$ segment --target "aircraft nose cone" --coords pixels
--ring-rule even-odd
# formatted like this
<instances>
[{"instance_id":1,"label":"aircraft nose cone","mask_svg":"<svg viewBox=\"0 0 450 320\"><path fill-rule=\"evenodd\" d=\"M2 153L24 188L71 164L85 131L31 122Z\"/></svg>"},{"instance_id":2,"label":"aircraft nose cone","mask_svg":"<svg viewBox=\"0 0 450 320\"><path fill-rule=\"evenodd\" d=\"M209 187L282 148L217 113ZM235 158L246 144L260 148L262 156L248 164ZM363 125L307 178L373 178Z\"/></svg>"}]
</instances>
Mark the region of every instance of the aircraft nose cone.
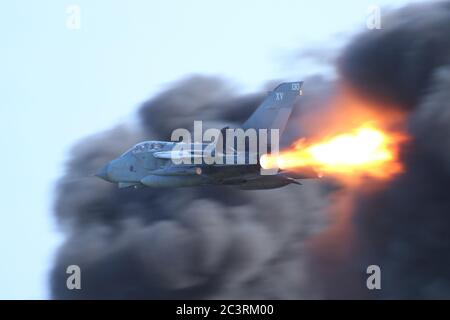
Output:
<instances>
[{"instance_id":1,"label":"aircraft nose cone","mask_svg":"<svg viewBox=\"0 0 450 320\"><path fill-rule=\"evenodd\" d=\"M110 181L110 178L108 174L109 168L109 164L107 164L105 165L94 175L104 180L109 181Z\"/></svg>"}]
</instances>

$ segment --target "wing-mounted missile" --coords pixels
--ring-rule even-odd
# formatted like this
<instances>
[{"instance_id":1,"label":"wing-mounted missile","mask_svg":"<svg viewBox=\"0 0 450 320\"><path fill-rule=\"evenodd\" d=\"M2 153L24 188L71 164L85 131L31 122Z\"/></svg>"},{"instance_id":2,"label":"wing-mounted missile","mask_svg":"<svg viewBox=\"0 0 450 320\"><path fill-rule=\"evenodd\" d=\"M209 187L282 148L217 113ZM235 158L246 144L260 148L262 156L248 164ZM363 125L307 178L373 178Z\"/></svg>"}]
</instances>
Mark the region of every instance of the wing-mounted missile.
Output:
<instances>
[{"instance_id":1,"label":"wing-mounted missile","mask_svg":"<svg viewBox=\"0 0 450 320\"><path fill-rule=\"evenodd\" d=\"M321 176L317 171L310 167L302 167L304 168L293 170L284 170L279 173L281 175L289 178L296 179L313 179L320 178Z\"/></svg>"},{"instance_id":2,"label":"wing-mounted missile","mask_svg":"<svg viewBox=\"0 0 450 320\"><path fill-rule=\"evenodd\" d=\"M164 176L177 176L196 175L202 175L203 171L201 167L195 166L171 166L169 167L155 170L151 171L152 176L153 175Z\"/></svg>"},{"instance_id":3,"label":"wing-mounted missile","mask_svg":"<svg viewBox=\"0 0 450 320\"><path fill-rule=\"evenodd\" d=\"M170 150L168 151L164 151L154 152L153 155L156 158L160 159L175 160L179 160L196 158L200 158L204 155L202 150L191 150L193 151L183 150L176 151L174 150Z\"/></svg>"}]
</instances>

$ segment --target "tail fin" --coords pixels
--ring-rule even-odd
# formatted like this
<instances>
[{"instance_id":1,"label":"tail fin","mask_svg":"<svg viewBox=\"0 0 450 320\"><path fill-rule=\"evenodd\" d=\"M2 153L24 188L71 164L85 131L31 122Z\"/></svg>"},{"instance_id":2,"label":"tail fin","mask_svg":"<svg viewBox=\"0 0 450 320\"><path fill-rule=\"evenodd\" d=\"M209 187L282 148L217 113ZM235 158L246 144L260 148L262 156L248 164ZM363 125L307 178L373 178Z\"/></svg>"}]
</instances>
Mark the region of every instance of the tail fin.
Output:
<instances>
[{"instance_id":1,"label":"tail fin","mask_svg":"<svg viewBox=\"0 0 450 320\"><path fill-rule=\"evenodd\" d=\"M289 82L278 85L266 98L250 117L243 125L242 128L246 130L250 128L257 129L279 129L280 137L284 130L294 105L295 100L301 93L302 81L298 82Z\"/></svg>"}]
</instances>

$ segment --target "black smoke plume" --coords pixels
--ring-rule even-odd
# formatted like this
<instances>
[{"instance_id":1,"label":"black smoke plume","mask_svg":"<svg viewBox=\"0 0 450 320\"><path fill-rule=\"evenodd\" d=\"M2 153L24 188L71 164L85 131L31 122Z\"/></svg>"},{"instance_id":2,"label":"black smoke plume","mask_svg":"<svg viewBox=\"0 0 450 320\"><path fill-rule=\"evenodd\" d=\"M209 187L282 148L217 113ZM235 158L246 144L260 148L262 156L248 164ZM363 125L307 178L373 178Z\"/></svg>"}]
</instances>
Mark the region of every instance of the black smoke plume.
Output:
<instances>
[{"instance_id":1,"label":"black smoke plume","mask_svg":"<svg viewBox=\"0 0 450 320\"><path fill-rule=\"evenodd\" d=\"M340 252L346 247L356 246L356 251L344 258L312 252L316 274L323 297L340 298L450 298L450 232L450 196L448 192L450 181L450 70L450 2L415 4L382 18L383 29L362 33L344 50L338 65L341 77L359 91L373 99L408 112L408 130L412 140L403 147L401 156L406 171L375 193L362 190L352 197L355 206L347 227L354 232L354 238L331 242L319 248L318 252ZM369 292L365 285L367 266L373 264L380 265L382 277L382 289Z\"/></svg>"},{"instance_id":2,"label":"black smoke plume","mask_svg":"<svg viewBox=\"0 0 450 320\"><path fill-rule=\"evenodd\" d=\"M338 60L339 79L335 82L325 80L318 76L305 79L304 95L288 126L285 145L306 133L296 126L301 117L326 105L336 89L336 83L343 80L370 98L389 102L408 112L408 130L413 139L401 152L406 171L375 192L359 192L349 195L345 189L325 181L307 181L300 187L295 185L268 191L244 191L224 186L174 189L118 189L113 185L89 176L103 164L119 155L134 143L147 139L169 139L174 128L190 128L195 120L204 120L212 126L241 124L264 98L264 92L247 95L235 95L235 89L220 79L197 76L180 81L142 105L138 113L139 126L121 125L80 142L72 149L64 176L58 182L54 212L66 238L56 256L50 282L53 298L311 298L450 298L450 194L450 46L450 2L438 2L412 5L382 17L382 29L366 31L351 41ZM333 222L327 214L329 208L349 198L355 205L344 227L353 230L354 238L332 237L328 231ZM366 289L366 266L378 264L382 271L382 289L374 293ZM82 290L68 290L66 268L72 264L80 265L82 272ZM336 255L351 246L356 248L346 255Z\"/></svg>"}]
</instances>

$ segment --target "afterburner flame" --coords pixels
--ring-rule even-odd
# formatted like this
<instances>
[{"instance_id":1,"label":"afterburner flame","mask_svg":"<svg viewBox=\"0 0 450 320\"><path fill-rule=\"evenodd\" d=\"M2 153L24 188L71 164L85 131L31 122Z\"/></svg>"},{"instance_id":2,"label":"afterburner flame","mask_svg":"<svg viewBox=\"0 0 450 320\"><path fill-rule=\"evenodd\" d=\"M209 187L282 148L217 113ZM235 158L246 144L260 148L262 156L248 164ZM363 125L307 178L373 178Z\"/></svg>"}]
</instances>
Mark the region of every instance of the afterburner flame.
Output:
<instances>
[{"instance_id":1,"label":"afterburner flame","mask_svg":"<svg viewBox=\"0 0 450 320\"><path fill-rule=\"evenodd\" d=\"M365 174L380 177L391 175L401 171L401 167L400 163L396 161L396 149L395 145L398 139L394 136L388 134L377 128L368 125L364 125L350 132L339 134L326 140L308 145L305 140L298 141L291 150L284 151L277 155L265 155L261 157L261 165L266 169L277 167L284 170L289 169L298 169L304 167L311 167L319 173L326 174Z\"/></svg>"},{"instance_id":2,"label":"afterburner flame","mask_svg":"<svg viewBox=\"0 0 450 320\"><path fill-rule=\"evenodd\" d=\"M312 169L321 176L330 176L342 177L346 179L364 176L370 176L378 178L387 178L402 172L403 166L399 159L399 148L401 143L405 141L407 135L398 131L392 131L392 127L398 128L404 117L400 114L381 112L370 102L360 98L346 91L339 98L333 101L335 107L323 112L319 112L312 118L308 119L308 123L314 126L311 137L299 139L288 150L283 150L278 154L265 154L260 159L260 164L265 169L278 168L284 170L301 172L305 168Z\"/></svg>"}]
</instances>

